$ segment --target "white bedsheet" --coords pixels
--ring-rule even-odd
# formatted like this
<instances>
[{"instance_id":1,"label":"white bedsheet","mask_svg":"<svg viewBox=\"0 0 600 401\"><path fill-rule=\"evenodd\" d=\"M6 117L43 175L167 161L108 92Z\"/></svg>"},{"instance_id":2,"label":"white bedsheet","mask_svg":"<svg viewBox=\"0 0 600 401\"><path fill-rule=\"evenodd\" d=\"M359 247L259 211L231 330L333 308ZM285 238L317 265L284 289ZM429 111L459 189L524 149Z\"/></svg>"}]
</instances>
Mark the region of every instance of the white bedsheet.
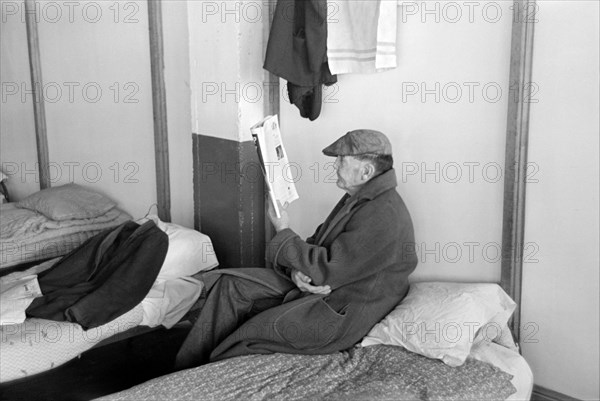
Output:
<instances>
[{"instance_id":1,"label":"white bedsheet","mask_svg":"<svg viewBox=\"0 0 600 401\"><path fill-rule=\"evenodd\" d=\"M114 335L139 325L142 319L143 311L139 303L135 308L114 320L106 324L86 331L77 323L53 321L44 319L30 318L21 324L0 326L0 383L25 377L48 370L61 365L76 357L101 341Z\"/></svg>"},{"instance_id":2,"label":"white bedsheet","mask_svg":"<svg viewBox=\"0 0 600 401\"><path fill-rule=\"evenodd\" d=\"M533 373L526 361L519 353L515 351L492 342L484 341L473 345L471 349L470 357L489 363L512 375L511 382L518 391L510 396L506 401L517 401L530 400L533 386Z\"/></svg>"}]
</instances>

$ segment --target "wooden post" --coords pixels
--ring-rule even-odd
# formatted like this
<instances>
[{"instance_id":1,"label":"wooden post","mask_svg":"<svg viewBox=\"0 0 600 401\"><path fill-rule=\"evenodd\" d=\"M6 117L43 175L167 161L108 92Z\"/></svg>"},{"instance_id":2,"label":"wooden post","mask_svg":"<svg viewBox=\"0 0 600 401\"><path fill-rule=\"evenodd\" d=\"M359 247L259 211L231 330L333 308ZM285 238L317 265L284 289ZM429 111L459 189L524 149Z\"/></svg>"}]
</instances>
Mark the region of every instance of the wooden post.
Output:
<instances>
[{"instance_id":1,"label":"wooden post","mask_svg":"<svg viewBox=\"0 0 600 401\"><path fill-rule=\"evenodd\" d=\"M51 184L49 177L49 155L45 111L45 107L42 88L43 86L39 41L36 16L36 2L33 0L25 0L25 14L31 81L33 97L34 119L36 138L39 177L40 183L40 189L50 188Z\"/></svg>"},{"instance_id":2,"label":"wooden post","mask_svg":"<svg viewBox=\"0 0 600 401\"><path fill-rule=\"evenodd\" d=\"M263 108L265 116L270 115L278 115L280 111L280 92L279 77L266 70L263 70L264 81L263 84L263 93L267 94L264 98ZM268 18L266 18L263 27L263 54L266 54L266 50L271 28L271 17L274 15L277 2L272 0L268 2ZM275 231L268 217L268 205L266 188L265 184L265 195L264 199L265 215L265 247L275 235ZM266 260L266 267L270 267L270 262Z\"/></svg>"},{"instance_id":3,"label":"wooden post","mask_svg":"<svg viewBox=\"0 0 600 401\"><path fill-rule=\"evenodd\" d=\"M166 94L164 74L164 55L161 0L151 0L147 2L148 6L149 30L151 65L153 109L154 129L156 181L157 189L158 217L163 221L171 222L171 209L168 140L168 134L166 100Z\"/></svg>"},{"instance_id":4,"label":"wooden post","mask_svg":"<svg viewBox=\"0 0 600 401\"><path fill-rule=\"evenodd\" d=\"M529 122L529 107L531 84L533 45L534 21L529 19L536 14L526 12L536 5L534 0L516 0L513 4L513 20L512 31L509 91L510 97L508 105L505 157L505 171L503 217L502 249L501 286L516 302L517 306L510 323L510 327L518 344L520 338L520 310L523 260L524 236L527 154Z\"/></svg>"}]
</instances>

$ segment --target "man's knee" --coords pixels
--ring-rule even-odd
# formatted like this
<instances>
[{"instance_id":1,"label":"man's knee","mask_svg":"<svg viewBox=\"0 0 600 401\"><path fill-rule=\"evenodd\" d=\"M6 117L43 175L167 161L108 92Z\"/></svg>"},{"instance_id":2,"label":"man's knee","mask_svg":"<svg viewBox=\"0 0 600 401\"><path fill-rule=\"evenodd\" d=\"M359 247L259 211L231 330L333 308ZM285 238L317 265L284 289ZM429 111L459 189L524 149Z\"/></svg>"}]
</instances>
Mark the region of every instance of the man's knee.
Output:
<instances>
[{"instance_id":1,"label":"man's knee","mask_svg":"<svg viewBox=\"0 0 600 401\"><path fill-rule=\"evenodd\" d=\"M224 274L218 279L218 284L221 286L227 287L231 287L235 286L238 280L238 277L230 275Z\"/></svg>"},{"instance_id":2,"label":"man's knee","mask_svg":"<svg viewBox=\"0 0 600 401\"><path fill-rule=\"evenodd\" d=\"M255 277L247 277L231 274L223 274L219 279L223 288L228 288L235 291L239 291L252 296L253 297L278 297L284 295L296 286L291 281L283 279L271 270L272 275L266 275L267 272L263 272Z\"/></svg>"},{"instance_id":3,"label":"man's knee","mask_svg":"<svg viewBox=\"0 0 600 401\"><path fill-rule=\"evenodd\" d=\"M224 292L230 294L234 293L239 292L239 281L238 277L229 275L223 275L217 280L216 286L221 294Z\"/></svg>"},{"instance_id":4,"label":"man's knee","mask_svg":"<svg viewBox=\"0 0 600 401\"><path fill-rule=\"evenodd\" d=\"M260 285L250 280L232 275L224 274L218 280L217 284L219 295L223 296L225 294L229 296L234 297L239 300L243 299L252 300L260 293Z\"/></svg>"}]
</instances>

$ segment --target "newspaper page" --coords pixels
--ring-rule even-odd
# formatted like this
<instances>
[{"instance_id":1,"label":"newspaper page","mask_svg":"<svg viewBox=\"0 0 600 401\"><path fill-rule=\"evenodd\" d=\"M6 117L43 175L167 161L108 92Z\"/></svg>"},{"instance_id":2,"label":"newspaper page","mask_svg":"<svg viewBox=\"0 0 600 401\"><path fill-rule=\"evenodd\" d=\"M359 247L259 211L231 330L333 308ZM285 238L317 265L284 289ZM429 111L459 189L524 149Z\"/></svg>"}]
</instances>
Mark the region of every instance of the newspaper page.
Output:
<instances>
[{"instance_id":1,"label":"newspaper page","mask_svg":"<svg viewBox=\"0 0 600 401\"><path fill-rule=\"evenodd\" d=\"M277 200L283 205L290 203L299 198L293 179L292 173L289 169L289 162L285 148L282 141L277 115L267 117L250 129L255 139L258 153L274 208L278 217L280 216Z\"/></svg>"}]
</instances>

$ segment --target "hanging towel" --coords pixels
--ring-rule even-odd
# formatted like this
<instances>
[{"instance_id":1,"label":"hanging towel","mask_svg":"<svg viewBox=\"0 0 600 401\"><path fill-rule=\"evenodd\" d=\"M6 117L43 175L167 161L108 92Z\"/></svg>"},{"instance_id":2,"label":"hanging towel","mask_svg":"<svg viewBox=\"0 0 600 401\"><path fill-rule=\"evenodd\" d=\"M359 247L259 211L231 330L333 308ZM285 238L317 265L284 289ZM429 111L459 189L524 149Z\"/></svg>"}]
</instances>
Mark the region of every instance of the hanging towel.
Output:
<instances>
[{"instance_id":1,"label":"hanging towel","mask_svg":"<svg viewBox=\"0 0 600 401\"><path fill-rule=\"evenodd\" d=\"M332 74L357 73L368 73L382 71L396 67L397 1L385 0L328 0L328 6L329 14L327 22L327 52L329 67Z\"/></svg>"}]
</instances>

